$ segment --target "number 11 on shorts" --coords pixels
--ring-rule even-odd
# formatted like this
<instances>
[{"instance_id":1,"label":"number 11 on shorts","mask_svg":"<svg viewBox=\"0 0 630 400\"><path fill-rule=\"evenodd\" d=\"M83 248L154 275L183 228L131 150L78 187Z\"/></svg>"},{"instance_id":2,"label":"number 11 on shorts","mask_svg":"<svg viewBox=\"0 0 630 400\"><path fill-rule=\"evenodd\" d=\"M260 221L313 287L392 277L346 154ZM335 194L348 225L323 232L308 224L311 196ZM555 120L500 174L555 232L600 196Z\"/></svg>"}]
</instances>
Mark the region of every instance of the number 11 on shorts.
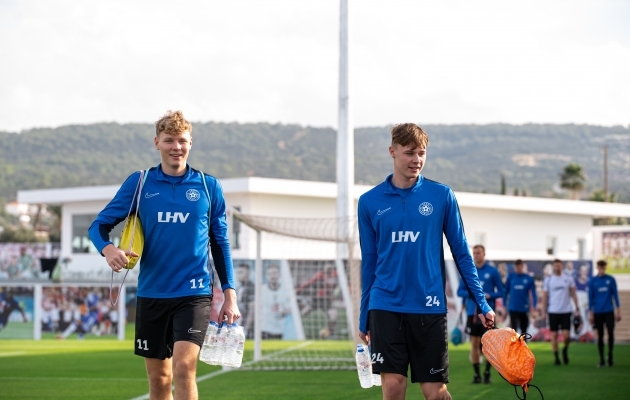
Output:
<instances>
[{"instance_id":1,"label":"number 11 on shorts","mask_svg":"<svg viewBox=\"0 0 630 400\"><path fill-rule=\"evenodd\" d=\"M138 349L143 350L149 350L149 349L147 345L147 340L137 339Z\"/></svg>"}]
</instances>

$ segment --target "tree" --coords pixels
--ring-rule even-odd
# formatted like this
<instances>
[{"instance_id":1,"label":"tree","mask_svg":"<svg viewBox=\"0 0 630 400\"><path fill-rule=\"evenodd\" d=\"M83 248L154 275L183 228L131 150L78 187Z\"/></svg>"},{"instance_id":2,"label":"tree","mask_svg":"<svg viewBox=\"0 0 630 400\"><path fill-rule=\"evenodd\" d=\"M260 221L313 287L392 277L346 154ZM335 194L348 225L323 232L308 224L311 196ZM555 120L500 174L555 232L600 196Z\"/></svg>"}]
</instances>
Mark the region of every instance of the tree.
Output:
<instances>
[{"instance_id":1,"label":"tree","mask_svg":"<svg viewBox=\"0 0 630 400\"><path fill-rule=\"evenodd\" d=\"M40 241L33 230L22 227L15 229L9 228L5 228L0 234L0 242L12 242L21 243L38 242Z\"/></svg>"},{"instance_id":2,"label":"tree","mask_svg":"<svg viewBox=\"0 0 630 400\"><path fill-rule=\"evenodd\" d=\"M571 197L573 200L577 200L581 191L585 188L586 175L585 174L582 166L576 163L571 163L564 167L563 171L560 175L560 184L561 188L571 191Z\"/></svg>"},{"instance_id":3,"label":"tree","mask_svg":"<svg viewBox=\"0 0 630 400\"><path fill-rule=\"evenodd\" d=\"M617 194L615 193L609 193L608 195L608 199L606 199L606 194L604 190L605 189L599 189L592 192L588 200L592 201L603 202L607 202L616 203L617 201Z\"/></svg>"},{"instance_id":4,"label":"tree","mask_svg":"<svg viewBox=\"0 0 630 400\"><path fill-rule=\"evenodd\" d=\"M505 195L506 193L506 183L505 176L502 172L501 174L500 189L500 193L501 195Z\"/></svg>"}]
</instances>

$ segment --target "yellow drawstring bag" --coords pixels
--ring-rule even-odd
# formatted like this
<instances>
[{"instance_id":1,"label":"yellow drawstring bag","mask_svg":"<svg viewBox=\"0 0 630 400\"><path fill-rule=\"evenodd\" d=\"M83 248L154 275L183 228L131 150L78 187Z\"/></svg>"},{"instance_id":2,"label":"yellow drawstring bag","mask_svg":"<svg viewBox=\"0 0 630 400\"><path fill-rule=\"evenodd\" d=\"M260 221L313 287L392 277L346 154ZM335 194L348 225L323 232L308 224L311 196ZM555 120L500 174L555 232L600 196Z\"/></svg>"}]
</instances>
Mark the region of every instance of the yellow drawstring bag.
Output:
<instances>
[{"instance_id":1,"label":"yellow drawstring bag","mask_svg":"<svg viewBox=\"0 0 630 400\"><path fill-rule=\"evenodd\" d=\"M135 215L131 215L127 219L123 230L121 236L119 248L125 251L127 254L128 263L123 267L127 269L133 269L139 260L143 250L144 242L144 236L140 218ZM133 257L132 252L139 255Z\"/></svg>"},{"instance_id":2,"label":"yellow drawstring bag","mask_svg":"<svg viewBox=\"0 0 630 400\"><path fill-rule=\"evenodd\" d=\"M144 245L144 237L142 225L138 214L142 188L146 179L147 174L145 170L141 170L139 180L134 193L135 205L136 203L135 213L132 214L134 200L132 200L127 218L121 236L119 248L127 253L128 264L123 268L129 269L133 269L137 263L142 253ZM136 256L131 256L132 252L138 255Z\"/></svg>"}]
</instances>

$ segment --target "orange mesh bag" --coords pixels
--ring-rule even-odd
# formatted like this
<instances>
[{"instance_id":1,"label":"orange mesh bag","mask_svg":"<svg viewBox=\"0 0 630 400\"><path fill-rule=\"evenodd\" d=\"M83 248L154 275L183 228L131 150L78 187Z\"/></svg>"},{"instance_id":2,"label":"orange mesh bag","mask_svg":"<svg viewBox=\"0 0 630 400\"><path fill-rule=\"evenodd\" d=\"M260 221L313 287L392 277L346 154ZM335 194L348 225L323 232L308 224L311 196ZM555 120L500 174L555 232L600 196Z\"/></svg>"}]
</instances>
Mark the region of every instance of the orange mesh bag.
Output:
<instances>
[{"instance_id":1,"label":"orange mesh bag","mask_svg":"<svg viewBox=\"0 0 630 400\"><path fill-rule=\"evenodd\" d=\"M515 386L521 386L525 395L529 386L535 386L530 384L534 374L534 370L536 362L533 354L526 342L526 338L531 336L527 334L519 335L513 328L504 328L502 329L492 329L486 332L481 338L483 354L491 364L506 381Z\"/></svg>"}]
</instances>

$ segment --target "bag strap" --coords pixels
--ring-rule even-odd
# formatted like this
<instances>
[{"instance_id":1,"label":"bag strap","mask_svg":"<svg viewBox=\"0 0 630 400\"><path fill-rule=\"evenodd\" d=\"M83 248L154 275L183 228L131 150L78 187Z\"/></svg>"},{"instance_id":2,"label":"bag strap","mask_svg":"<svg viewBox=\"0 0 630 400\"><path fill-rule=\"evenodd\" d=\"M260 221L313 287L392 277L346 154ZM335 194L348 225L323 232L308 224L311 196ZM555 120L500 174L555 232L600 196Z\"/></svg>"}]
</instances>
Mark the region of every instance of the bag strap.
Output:
<instances>
[{"instance_id":1,"label":"bag strap","mask_svg":"<svg viewBox=\"0 0 630 400\"><path fill-rule=\"evenodd\" d=\"M208 216L210 219L211 209L211 199L207 185L206 178L205 180L205 175L201 170L200 172L202 176L202 181L209 201ZM209 221L208 222L209 224Z\"/></svg>"},{"instance_id":2,"label":"bag strap","mask_svg":"<svg viewBox=\"0 0 630 400\"><path fill-rule=\"evenodd\" d=\"M131 253L133 241L136 229L136 225L138 220L139 204L140 202L142 189L148 175L148 169L146 170L140 170L140 174L128 213L126 223L128 223L131 215L134 202L134 198L136 201L136 205L134 223L130 240L130 246L128 252ZM111 273L110 286L110 303L114 308L118 301L124 282L129 271L129 269L127 269L124 276L119 288L118 296L114 302L112 299L112 292L114 272L113 269Z\"/></svg>"}]
</instances>

